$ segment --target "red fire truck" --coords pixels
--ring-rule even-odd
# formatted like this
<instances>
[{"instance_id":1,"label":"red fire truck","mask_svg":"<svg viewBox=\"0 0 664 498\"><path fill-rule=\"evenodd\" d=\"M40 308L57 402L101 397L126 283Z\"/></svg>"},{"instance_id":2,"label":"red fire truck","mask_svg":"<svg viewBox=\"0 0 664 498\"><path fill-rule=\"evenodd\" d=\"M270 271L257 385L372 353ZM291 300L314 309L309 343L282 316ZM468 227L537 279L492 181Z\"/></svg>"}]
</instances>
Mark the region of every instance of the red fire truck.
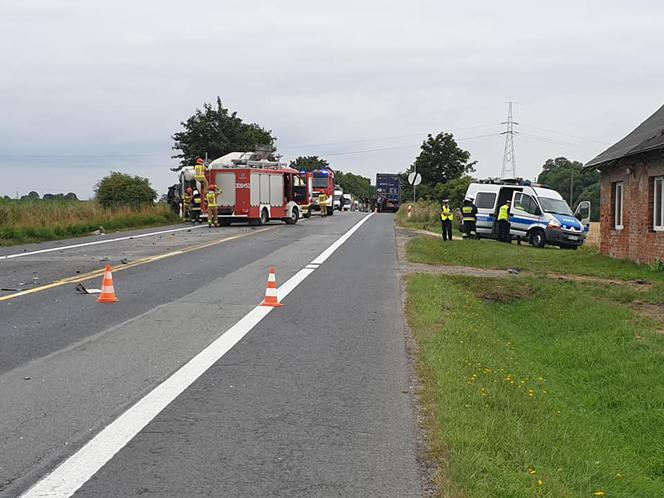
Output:
<instances>
[{"instance_id":1,"label":"red fire truck","mask_svg":"<svg viewBox=\"0 0 664 498\"><path fill-rule=\"evenodd\" d=\"M302 179L298 171L276 161L255 160L253 153L238 153L228 154L211 162L208 170L210 183L216 184L222 192L218 197L219 211L219 221L221 225L229 225L233 222L247 221L251 224L260 225L266 224L270 220L281 220L289 224L295 224L303 213L300 203L308 203L306 184ZM301 189L304 184L304 193Z\"/></svg>"},{"instance_id":2,"label":"red fire truck","mask_svg":"<svg viewBox=\"0 0 664 498\"><path fill-rule=\"evenodd\" d=\"M334 213L334 208L333 201L335 188L334 179L334 172L329 169L324 169L320 170L316 170L312 171L313 183L313 191L312 195L313 197L312 210L317 211L321 210L318 200L319 193L325 193L327 196L327 215L332 216Z\"/></svg>"}]
</instances>

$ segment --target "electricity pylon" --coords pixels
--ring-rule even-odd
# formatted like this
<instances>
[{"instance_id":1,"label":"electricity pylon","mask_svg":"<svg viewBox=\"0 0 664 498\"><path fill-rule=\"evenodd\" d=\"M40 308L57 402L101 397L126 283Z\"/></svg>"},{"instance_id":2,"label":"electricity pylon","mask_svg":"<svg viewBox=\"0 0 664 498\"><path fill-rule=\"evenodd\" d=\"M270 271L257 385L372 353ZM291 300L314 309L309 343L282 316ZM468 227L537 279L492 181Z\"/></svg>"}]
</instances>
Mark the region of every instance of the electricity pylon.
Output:
<instances>
[{"instance_id":1,"label":"electricity pylon","mask_svg":"<svg viewBox=\"0 0 664 498\"><path fill-rule=\"evenodd\" d=\"M507 124L506 131L502 132L506 137L503 160L501 172L501 178L516 178L516 165L513 136L519 132L514 131L514 125L518 125L518 123L513 121L512 108L512 102L509 102L508 115L508 120L500 124Z\"/></svg>"}]
</instances>

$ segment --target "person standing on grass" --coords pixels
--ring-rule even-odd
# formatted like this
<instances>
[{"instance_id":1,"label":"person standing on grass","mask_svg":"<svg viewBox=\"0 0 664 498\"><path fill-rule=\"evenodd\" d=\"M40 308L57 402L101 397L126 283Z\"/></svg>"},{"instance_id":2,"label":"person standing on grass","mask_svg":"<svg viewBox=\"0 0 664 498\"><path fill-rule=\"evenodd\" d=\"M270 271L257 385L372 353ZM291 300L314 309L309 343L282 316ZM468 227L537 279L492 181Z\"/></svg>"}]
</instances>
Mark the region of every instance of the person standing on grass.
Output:
<instances>
[{"instance_id":1,"label":"person standing on grass","mask_svg":"<svg viewBox=\"0 0 664 498\"><path fill-rule=\"evenodd\" d=\"M468 238L477 238L476 230L477 208L472 197L466 197L464 201L462 209L462 223L464 236Z\"/></svg>"},{"instance_id":2,"label":"person standing on grass","mask_svg":"<svg viewBox=\"0 0 664 498\"><path fill-rule=\"evenodd\" d=\"M452 221L454 216L452 211L449 205L449 200L444 198L443 203L440 215L442 227L442 237L443 241L452 241Z\"/></svg>"},{"instance_id":3,"label":"person standing on grass","mask_svg":"<svg viewBox=\"0 0 664 498\"><path fill-rule=\"evenodd\" d=\"M511 243L510 232L511 225L509 221L511 202L509 199L500 207L497 219L498 229L498 240L502 242Z\"/></svg>"}]
</instances>

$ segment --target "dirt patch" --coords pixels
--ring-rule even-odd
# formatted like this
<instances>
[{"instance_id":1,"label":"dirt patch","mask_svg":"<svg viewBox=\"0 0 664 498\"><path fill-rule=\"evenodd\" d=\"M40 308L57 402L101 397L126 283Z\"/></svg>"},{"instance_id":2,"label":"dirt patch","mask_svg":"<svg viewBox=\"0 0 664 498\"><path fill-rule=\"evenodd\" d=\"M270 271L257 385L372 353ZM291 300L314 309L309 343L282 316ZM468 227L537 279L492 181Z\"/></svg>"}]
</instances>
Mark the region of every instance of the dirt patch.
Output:
<instances>
[{"instance_id":1,"label":"dirt patch","mask_svg":"<svg viewBox=\"0 0 664 498\"><path fill-rule=\"evenodd\" d=\"M655 304L638 301L631 302L631 304L636 312L642 315L659 323L663 327L657 331L659 334L664 335L664 306Z\"/></svg>"},{"instance_id":2,"label":"dirt patch","mask_svg":"<svg viewBox=\"0 0 664 498\"><path fill-rule=\"evenodd\" d=\"M533 296L536 292L536 290L522 281L517 281L501 279L487 279L479 281L474 281L470 280L463 285L476 297L487 303L504 304L509 304Z\"/></svg>"},{"instance_id":3,"label":"dirt patch","mask_svg":"<svg viewBox=\"0 0 664 498\"><path fill-rule=\"evenodd\" d=\"M566 281L585 282L614 285L629 286L637 290L646 291L651 289L653 285L652 282L644 280L630 280L610 279L598 277L578 275L555 273L548 273L544 276L548 278L562 280Z\"/></svg>"}]
</instances>

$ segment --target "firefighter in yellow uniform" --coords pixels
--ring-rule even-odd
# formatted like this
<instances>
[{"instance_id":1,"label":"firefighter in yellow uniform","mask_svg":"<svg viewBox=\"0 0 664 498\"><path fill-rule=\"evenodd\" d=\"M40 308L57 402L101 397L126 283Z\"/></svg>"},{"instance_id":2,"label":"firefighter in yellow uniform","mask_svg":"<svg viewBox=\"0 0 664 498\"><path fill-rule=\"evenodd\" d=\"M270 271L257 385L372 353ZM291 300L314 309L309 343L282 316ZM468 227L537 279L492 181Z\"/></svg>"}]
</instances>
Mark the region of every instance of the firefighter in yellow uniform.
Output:
<instances>
[{"instance_id":1,"label":"firefighter in yellow uniform","mask_svg":"<svg viewBox=\"0 0 664 498\"><path fill-rule=\"evenodd\" d=\"M188 187L185 191L183 198L183 210L182 215L185 222L190 220L191 214L191 206L193 198L192 192L193 192L191 187Z\"/></svg>"},{"instance_id":2,"label":"firefighter in yellow uniform","mask_svg":"<svg viewBox=\"0 0 664 498\"><path fill-rule=\"evenodd\" d=\"M328 198L326 194L324 193L320 193L318 197L318 199L322 217L326 217L327 215L327 210Z\"/></svg>"},{"instance_id":3,"label":"firefighter in yellow uniform","mask_svg":"<svg viewBox=\"0 0 664 498\"><path fill-rule=\"evenodd\" d=\"M454 216L452 211L449 205L448 199L444 199L440 214L442 227L442 237L443 241L452 241L452 221Z\"/></svg>"},{"instance_id":4,"label":"firefighter in yellow uniform","mask_svg":"<svg viewBox=\"0 0 664 498\"><path fill-rule=\"evenodd\" d=\"M196 181L200 183L201 187L200 192L202 196L205 196L209 188L208 180L205 175L206 170L205 161L200 157L196 159L196 164L194 170L194 176Z\"/></svg>"},{"instance_id":5,"label":"firefighter in yellow uniform","mask_svg":"<svg viewBox=\"0 0 664 498\"><path fill-rule=\"evenodd\" d=\"M215 184L209 186L209 190L205 196L207 205L208 221L208 227L219 226L218 217L218 204L217 197L221 192L217 188Z\"/></svg>"}]
</instances>

